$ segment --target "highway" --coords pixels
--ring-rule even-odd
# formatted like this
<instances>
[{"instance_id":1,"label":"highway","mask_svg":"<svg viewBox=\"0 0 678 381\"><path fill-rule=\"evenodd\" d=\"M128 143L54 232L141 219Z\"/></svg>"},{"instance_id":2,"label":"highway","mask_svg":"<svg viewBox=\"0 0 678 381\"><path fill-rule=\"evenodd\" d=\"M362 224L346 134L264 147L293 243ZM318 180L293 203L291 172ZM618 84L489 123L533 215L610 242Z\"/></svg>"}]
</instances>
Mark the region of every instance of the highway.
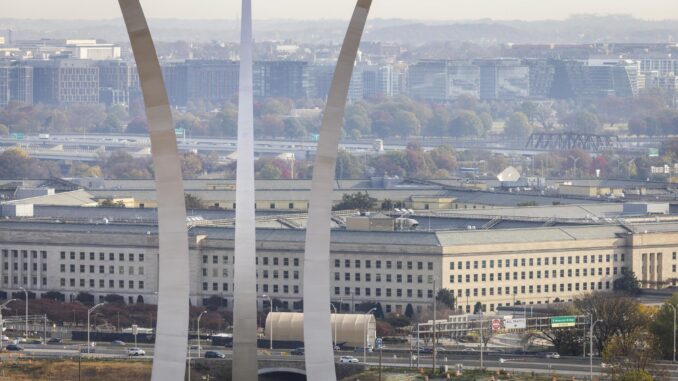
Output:
<instances>
[{"instance_id":1,"label":"highway","mask_svg":"<svg viewBox=\"0 0 678 381\"><path fill-rule=\"evenodd\" d=\"M567 376L583 377L589 375L589 359L580 357L564 357L555 359L533 356L514 355L507 353L486 353L484 357L483 367L492 370L504 370L525 373L556 374ZM116 346L108 344L98 344L94 354L80 354L81 345L68 344L64 345L47 345L21 344L26 349L21 352L2 352L0 359L5 360L12 358L60 359L84 357L99 358L127 358L127 348L134 347L133 343L129 343L125 346ZM432 367L432 355L421 354L417 362L416 356L411 359L409 350L389 350L383 352L382 365L386 367ZM445 351L438 354L437 359L437 366L447 365L451 369L456 369L460 365L464 368L475 368L480 367L480 352L449 352ZM288 361L303 361L303 356L291 355L288 350L275 350L271 351L261 349L259 353L259 359L263 360ZM668 372L671 380L678 380L678 367L668 362L663 362L659 365ZM355 356L362 364L363 360L363 352L343 351L336 351L336 357L337 363L340 356ZM206 350L216 350L225 354L227 359L231 359L232 353L230 348L203 346L202 351L202 356ZM379 366L379 353L367 353L367 364L371 366ZM149 345L138 345L146 351L146 356L133 358L151 360L153 357L153 347ZM599 358L594 358L594 374L601 374L603 369ZM190 356L193 360L198 357L197 349L190 351ZM209 361L223 361L220 359L210 359Z\"/></svg>"}]
</instances>

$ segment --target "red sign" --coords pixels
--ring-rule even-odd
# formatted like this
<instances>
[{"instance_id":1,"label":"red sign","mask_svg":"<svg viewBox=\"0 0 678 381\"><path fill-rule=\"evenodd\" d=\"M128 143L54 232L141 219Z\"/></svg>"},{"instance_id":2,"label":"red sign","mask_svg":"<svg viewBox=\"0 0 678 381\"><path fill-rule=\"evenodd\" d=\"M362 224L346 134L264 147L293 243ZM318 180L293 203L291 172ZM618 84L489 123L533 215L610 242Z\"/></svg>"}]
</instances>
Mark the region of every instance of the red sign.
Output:
<instances>
[{"instance_id":1,"label":"red sign","mask_svg":"<svg viewBox=\"0 0 678 381\"><path fill-rule=\"evenodd\" d=\"M501 320L499 319L493 319L492 322L492 329L495 330L499 330L501 327Z\"/></svg>"}]
</instances>

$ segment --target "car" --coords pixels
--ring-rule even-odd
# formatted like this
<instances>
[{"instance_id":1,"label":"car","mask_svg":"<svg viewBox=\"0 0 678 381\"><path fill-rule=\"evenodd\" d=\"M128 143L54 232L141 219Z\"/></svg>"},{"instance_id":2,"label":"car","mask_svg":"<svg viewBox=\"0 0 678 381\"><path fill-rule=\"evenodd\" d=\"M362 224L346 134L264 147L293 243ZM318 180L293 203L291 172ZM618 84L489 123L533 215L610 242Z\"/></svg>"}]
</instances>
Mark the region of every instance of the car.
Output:
<instances>
[{"instance_id":1,"label":"car","mask_svg":"<svg viewBox=\"0 0 678 381\"><path fill-rule=\"evenodd\" d=\"M359 361L358 359L352 356L341 356L340 359L340 363L358 363Z\"/></svg>"},{"instance_id":2,"label":"car","mask_svg":"<svg viewBox=\"0 0 678 381\"><path fill-rule=\"evenodd\" d=\"M207 358L217 358L222 359L226 357L227 356L223 353L216 351L206 351L204 357Z\"/></svg>"},{"instance_id":3,"label":"car","mask_svg":"<svg viewBox=\"0 0 678 381\"><path fill-rule=\"evenodd\" d=\"M304 347L300 347L293 350L291 352L292 355L304 355L305 353L305 351Z\"/></svg>"},{"instance_id":4,"label":"car","mask_svg":"<svg viewBox=\"0 0 678 381\"><path fill-rule=\"evenodd\" d=\"M29 344L36 344L40 345L44 344L42 340L36 339L32 339L34 340L30 340Z\"/></svg>"},{"instance_id":5,"label":"car","mask_svg":"<svg viewBox=\"0 0 678 381\"><path fill-rule=\"evenodd\" d=\"M8 351L23 351L24 349L23 347L16 344L10 344L5 347L5 349Z\"/></svg>"},{"instance_id":6,"label":"car","mask_svg":"<svg viewBox=\"0 0 678 381\"><path fill-rule=\"evenodd\" d=\"M110 342L111 345L120 346L125 346L126 344L126 343L120 340L115 340Z\"/></svg>"},{"instance_id":7,"label":"car","mask_svg":"<svg viewBox=\"0 0 678 381\"><path fill-rule=\"evenodd\" d=\"M191 350L202 350L202 347L198 345L192 345L188 348Z\"/></svg>"},{"instance_id":8,"label":"car","mask_svg":"<svg viewBox=\"0 0 678 381\"><path fill-rule=\"evenodd\" d=\"M365 352L365 347L355 347L354 350L354 352ZM373 352L373 348L369 346L367 347L366 348L366 352Z\"/></svg>"},{"instance_id":9,"label":"car","mask_svg":"<svg viewBox=\"0 0 678 381\"><path fill-rule=\"evenodd\" d=\"M80 352L83 353L94 353L96 352L96 348L93 346L89 346L91 347L84 347L80 349Z\"/></svg>"},{"instance_id":10,"label":"car","mask_svg":"<svg viewBox=\"0 0 678 381\"><path fill-rule=\"evenodd\" d=\"M466 352L475 352L475 349L470 347L466 347L468 348L464 348L463 351Z\"/></svg>"},{"instance_id":11,"label":"car","mask_svg":"<svg viewBox=\"0 0 678 381\"><path fill-rule=\"evenodd\" d=\"M232 348L233 346L233 342L231 341L226 342L224 343L224 347L228 348Z\"/></svg>"},{"instance_id":12,"label":"car","mask_svg":"<svg viewBox=\"0 0 678 381\"><path fill-rule=\"evenodd\" d=\"M555 352L550 352L546 354L546 358L555 359L559 359L560 357L559 353Z\"/></svg>"},{"instance_id":13,"label":"car","mask_svg":"<svg viewBox=\"0 0 678 381\"><path fill-rule=\"evenodd\" d=\"M49 344L60 344L64 341L60 338L56 337L52 337L46 342Z\"/></svg>"},{"instance_id":14,"label":"car","mask_svg":"<svg viewBox=\"0 0 678 381\"><path fill-rule=\"evenodd\" d=\"M423 347L419 348L419 353L422 354L431 354L433 353L433 349L429 347Z\"/></svg>"},{"instance_id":15,"label":"car","mask_svg":"<svg viewBox=\"0 0 678 381\"><path fill-rule=\"evenodd\" d=\"M127 349L127 355L130 356L145 356L146 354L144 350L140 348L134 347Z\"/></svg>"}]
</instances>

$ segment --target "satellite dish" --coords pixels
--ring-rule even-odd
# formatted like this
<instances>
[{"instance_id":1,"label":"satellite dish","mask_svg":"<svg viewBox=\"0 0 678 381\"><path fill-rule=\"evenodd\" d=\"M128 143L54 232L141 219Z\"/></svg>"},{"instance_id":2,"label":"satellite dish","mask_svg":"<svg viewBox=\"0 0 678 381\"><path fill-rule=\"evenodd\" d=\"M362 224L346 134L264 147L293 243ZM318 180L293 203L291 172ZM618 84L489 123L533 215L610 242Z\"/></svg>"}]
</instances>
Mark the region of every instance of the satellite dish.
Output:
<instances>
[{"instance_id":1,"label":"satellite dish","mask_svg":"<svg viewBox=\"0 0 678 381\"><path fill-rule=\"evenodd\" d=\"M517 169L512 166L510 166L505 169L499 174L497 175L497 179L502 182L514 182L520 179L521 176Z\"/></svg>"}]
</instances>

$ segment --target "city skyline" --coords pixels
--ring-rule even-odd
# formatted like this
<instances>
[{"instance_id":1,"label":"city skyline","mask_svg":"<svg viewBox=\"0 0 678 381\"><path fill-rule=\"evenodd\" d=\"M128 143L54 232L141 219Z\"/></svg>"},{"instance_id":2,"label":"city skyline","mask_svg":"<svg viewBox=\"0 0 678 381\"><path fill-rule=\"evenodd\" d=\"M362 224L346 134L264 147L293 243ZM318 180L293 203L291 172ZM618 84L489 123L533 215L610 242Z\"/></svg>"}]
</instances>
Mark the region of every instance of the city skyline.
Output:
<instances>
[{"instance_id":1,"label":"city skyline","mask_svg":"<svg viewBox=\"0 0 678 381\"><path fill-rule=\"evenodd\" d=\"M575 0L565 3L545 3L534 0L522 0L514 2L508 2L497 0L483 0L459 7L446 0L427 0L427 7L409 6L405 0L391 0L387 2L376 2L374 8L374 18L391 18L448 21L481 19L516 20L564 19L577 14L628 14L637 18L653 20L664 20L678 17L678 2L667 0L653 0L651 8L646 4L628 0L588 2L584 0ZM115 2L104 3L81 0L66 0L55 3L47 3L36 0L27 0L20 2L1 0L4 18L56 19L104 19L116 14ZM283 3L270 0L263 0L254 4L254 19L295 19L306 20L329 19L348 19L350 14L342 2L316 2L309 0L291 0ZM241 10L238 1L216 3L208 0L200 0L182 3L174 2L175 6L167 6L167 2L156 0L148 0L143 4L150 18L211 19L235 19Z\"/></svg>"}]
</instances>

